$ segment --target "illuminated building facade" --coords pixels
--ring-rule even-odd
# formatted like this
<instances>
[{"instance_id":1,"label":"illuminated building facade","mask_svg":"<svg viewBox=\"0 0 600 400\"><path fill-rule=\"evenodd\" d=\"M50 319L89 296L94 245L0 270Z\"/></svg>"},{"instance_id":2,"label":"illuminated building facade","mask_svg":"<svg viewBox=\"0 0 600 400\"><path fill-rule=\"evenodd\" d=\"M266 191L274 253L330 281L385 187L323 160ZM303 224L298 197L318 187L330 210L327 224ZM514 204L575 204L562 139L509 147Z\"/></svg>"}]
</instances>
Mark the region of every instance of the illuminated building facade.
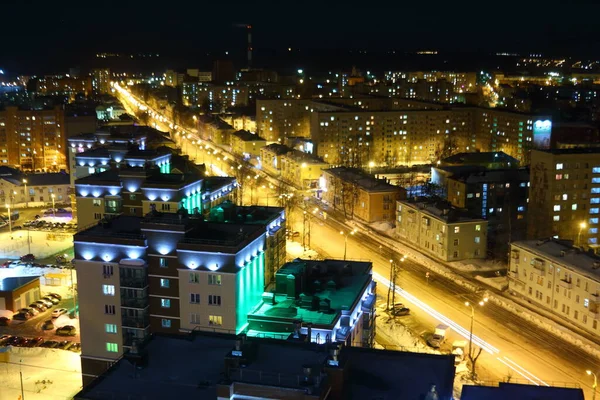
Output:
<instances>
[{"instance_id":1,"label":"illuminated building facade","mask_svg":"<svg viewBox=\"0 0 600 400\"><path fill-rule=\"evenodd\" d=\"M8 106L0 114L0 165L6 165L25 170L32 170L57 171L68 168L66 156L65 123L65 114L63 109L58 107L48 110L24 110L16 107Z\"/></svg>"},{"instance_id":2,"label":"illuminated building facade","mask_svg":"<svg viewBox=\"0 0 600 400\"><path fill-rule=\"evenodd\" d=\"M265 270L276 270L280 265L265 265L273 260L266 256L269 237L283 231L284 221L283 209L274 209L271 216L265 223L229 221L206 222L197 215L184 213L149 212L144 218L123 216L87 229L75 235L75 266L78 278L82 348L82 372L85 385L108 368L111 364L134 346L138 349L143 348L151 333L187 334L199 330L236 334L246 330L248 325L248 314L260 303L265 287Z\"/></svg>"},{"instance_id":3,"label":"illuminated building facade","mask_svg":"<svg viewBox=\"0 0 600 400\"><path fill-rule=\"evenodd\" d=\"M111 77L110 69L94 69L91 71L92 81L92 87L95 92L104 94L105 93L109 93L111 89L110 83Z\"/></svg>"},{"instance_id":4,"label":"illuminated building facade","mask_svg":"<svg viewBox=\"0 0 600 400\"><path fill-rule=\"evenodd\" d=\"M576 149L534 150L531 155L529 204L528 217L528 239L541 239L551 237L572 240L576 246L592 249L597 252L599 247L600 234L598 233L600 213L600 148Z\"/></svg>"},{"instance_id":5,"label":"illuminated building facade","mask_svg":"<svg viewBox=\"0 0 600 400\"><path fill-rule=\"evenodd\" d=\"M36 79L36 84L35 91L40 95L62 95L69 96L72 100L76 95L81 94L87 97L92 93L93 86L92 83L92 77L89 76L85 77L74 77L66 75L64 76L47 76L43 78Z\"/></svg>"}]
</instances>

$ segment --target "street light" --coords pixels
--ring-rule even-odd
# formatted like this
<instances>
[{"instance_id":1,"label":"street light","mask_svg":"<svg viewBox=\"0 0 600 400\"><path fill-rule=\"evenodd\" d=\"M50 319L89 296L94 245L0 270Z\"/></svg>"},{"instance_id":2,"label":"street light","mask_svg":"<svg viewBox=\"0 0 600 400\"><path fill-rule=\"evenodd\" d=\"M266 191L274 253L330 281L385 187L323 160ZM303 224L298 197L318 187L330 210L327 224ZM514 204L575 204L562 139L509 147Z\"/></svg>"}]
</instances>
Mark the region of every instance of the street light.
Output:
<instances>
[{"instance_id":1,"label":"street light","mask_svg":"<svg viewBox=\"0 0 600 400\"><path fill-rule=\"evenodd\" d=\"M10 204L6 203L5 206L7 209L9 224L9 232L12 237L12 230L11 213Z\"/></svg>"},{"instance_id":2,"label":"street light","mask_svg":"<svg viewBox=\"0 0 600 400\"><path fill-rule=\"evenodd\" d=\"M475 379L475 364L480 353L481 355L481 347L477 356L473 356L472 349L473 328L475 312L475 309L472 304L467 300L464 305L471 308L470 330L469 337L469 351L468 355L472 365L472 369L471 374L472 379ZM483 306L487 303L488 299L486 296L483 300L479 301L479 306Z\"/></svg>"},{"instance_id":3,"label":"street light","mask_svg":"<svg viewBox=\"0 0 600 400\"><path fill-rule=\"evenodd\" d=\"M597 375L593 372L590 370L586 370L587 375L593 376L594 378L594 383L592 387L593 389L593 395L592 400L595 400L596 398L597 379Z\"/></svg>"},{"instance_id":4,"label":"street light","mask_svg":"<svg viewBox=\"0 0 600 400\"><path fill-rule=\"evenodd\" d=\"M586 222L581 222L579 225L579 230L577 243L579 244L577 245L581 247L581 234L583 229L587 228L587 226Z\"/></svg>"},{"instance_id":5,"label":"street light","mask_svg":"<svg viewBox=\"0 0 600 400\"><path fill-rule=\"evenodd\" d=\"M28 208L28 200L27 183L27 179L23 179L24 189L25 187L24 191L26 203L26 208Z\"/></svg>"},{"instance_id":6,"label":"street light","mask_svg":"<svg viewBox=\"0 0 600 400\"><path fill-rule=\"evenodd\" d=\"M55 194L51 194L52 203L53 211L53 217L56 217L55 212Z\"/></svg>"},{"instance_id":7,"label":"street light","mask_svg":"<svg viewBox=\"0 0 600 400\"><path fill-rule=\"evenodd\" d=\"M375 165L376 164L372 161L370 162L369 163L369 171L370 175L372 173L372 169Z\"/></svg>"},{"instance_id":8,"label":"street light","mask_svg":"<svg viewBox=\"0 0 600 400\"><path fill-rule=\"evenodd\" d=\"M357 230L355 229L346 234L342 231L340 231L340 234L344 236L345 240L344 241L344 254L343 259L346 260L347 250L347 243L348 237L349 235L353 235L355 234Z\"/></svg>"}]
</instances>

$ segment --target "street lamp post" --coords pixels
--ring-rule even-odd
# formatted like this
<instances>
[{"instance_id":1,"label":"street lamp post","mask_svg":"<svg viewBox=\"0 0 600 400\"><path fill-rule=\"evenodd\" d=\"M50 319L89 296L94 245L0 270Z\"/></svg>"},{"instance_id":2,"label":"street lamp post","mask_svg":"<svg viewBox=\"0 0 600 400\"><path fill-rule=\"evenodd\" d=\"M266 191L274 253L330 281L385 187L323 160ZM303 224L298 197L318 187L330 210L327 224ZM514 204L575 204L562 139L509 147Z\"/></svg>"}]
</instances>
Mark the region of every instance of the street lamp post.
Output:
<instances>
[{"instance_id":1,"label":"street lamp post","mask_svg":"<svg viewBox=\"0 0 600 400\"><path fill-rule=\"evenodd\" d=\"M27 190L27 179L23 179L24 189L25 198L26 202L26 208L28 208L28 195L29 197Z\"/></svg>"},{"instance_id":2,"label":"street lamp post","mask_svg":"<svg viewBox=\"0 0 600 400\"><path fill-rule=\"evenodd\" d=\"M55 194L51 194L52 203L53 211L53 217L56 217L55 212Z\"/></svg>"},{"instance_id":3,"label":"street lamp post","mask_svg":"<svg viewBox=\"0 0 600 400\"><path fill-rule=\"evenodd\" d=\"M586 222L581 222L579 225L578 239L577 242L578 246L581 247L581 234L583 229L587 228L587 226Z\"/></svg>"},{"instance_id":4,"label":"street lamp post","mask_svg":"<svg viewBox=\"0 0 600 400\"><path fill-rule=\"evenodd\" d=\"M469 343L468 356L470 360L472 365L471 377L474 381L476 375L475 370L475 365L478 358L481 353L482 349L481 347L477 355L473 355L472 348L473 330L475 311L474 306L470 302L466 301L465 305L471 308L470 328L469 335ZM484 306L489 299L486 297L478 303L480 306Z\"/></svg>"},{"instance_id":5,"label":"street lamp post","mask_svg":"<svg viewBox=\"0 0 600 400\"><path fill-rule=\"evenodd\" d=\"M588 370L586 371L587 375L590 375L594 377L594 382L592 387L593 389L593 395L592 400L595 400L596 398L597 379L597 375L593 372L590 370Z\"/></svg>"},{"instance_id":6,"label":"street lamp post","mask_svg":"<svg viewBox=\"0 0 600 400\"><path fill-rule=\"evenodd\" d=\"M12 226L11 215L11 211L10 204L6 203L5 206L7 208L9 227L9 233L12 237Z\"/></svg>"},{"instance_id":7,"label":"street lamp post","mask_svg":"<svg viewBox=\"0 0 600 400\"><path fill-rule=\"evenodd\" d=\"M344 236L344 254L343 259L346 260L347 252L347 243L348 237L349 235L353 235L356 233L356 229L355 229L346 234L342 231L340 231L340 234Z\"/></svg>"}]
</instances>

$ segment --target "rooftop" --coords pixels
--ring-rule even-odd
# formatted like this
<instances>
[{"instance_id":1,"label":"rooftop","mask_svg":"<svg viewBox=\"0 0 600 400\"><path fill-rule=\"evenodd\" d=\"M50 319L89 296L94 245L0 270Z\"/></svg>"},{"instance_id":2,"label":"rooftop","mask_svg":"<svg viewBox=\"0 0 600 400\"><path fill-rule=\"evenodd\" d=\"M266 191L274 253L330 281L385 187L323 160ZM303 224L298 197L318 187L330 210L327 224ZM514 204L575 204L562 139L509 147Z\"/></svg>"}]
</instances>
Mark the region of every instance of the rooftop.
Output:
<instances>
[{"instance_id":1,"label":"rooftop","mask_svg":"<svg viewBox=\"0 0 600 400\"><path fill-rule=\"evenodd\" d=\"M119 185L120 187L120 175L118 170L111 169L98 173L97 173L81 178L77 179L75 182L76 185L98 185L104 183Z\"/></svg>"},{"instance_id":2,"label":"rooftop","mask_svg":"<svg viewBox=\"0 0 600 400\"><path fill-rule=\"evenodd\" d=\"M358 168L336 167L322 171L335 176L344 181L352 183L369 192L398 192L404 190L398 186L391 185L384 179L378 179Z\"/></svg>"},{"instance_id":3,"label":"rooftop","mask_svg":"<svg viewBox=\"0 0 600 400\"><path fill-rule=\"evenodd\" d=\"M272 143L262 148L274 153L278 155L282 155L286 154L292 150L292 149L287 146L277 143Z\"/></svg>"},{"instance_id":4,"label":"rooftop","mask_svg":"<svg viewBox=\"0 0 600 400\"><path fill-rule=\"evenodd\" d=\"M103 147L99 147L97 148L93 148L80 153L78 153L74 156L77 158L82 157L97 158L95 157L101 158L99 157L106 158L110 158L110 153L108 149Z\"/></svg>"},{"instance_id":5,"label":"rooftop","mask_svg":"<svg viewBox=\"0 0 600 400\"><path fill-rule=\"evenodd\" d=\"M502 163L509 167L511 166L516 167L519 165L519 161L503 152L483 152L459 153L446 158L441 161L441 165L485 165Z\"/></svg>"},{"instance_id":6,"label":"rooftop","mask_svg":"<svg viewBox=\"0 0 600 400\"><path fill-rule=\"evenodd\" d=\"M475 183L516 182L529 182L529 171L527 168L509 169L490 169L480 166L466 166L444 166L439 168L452 174L450 178L467 183Z\"/></svg>"},{"instance_id":7,"label":"rooftop","mask_svg":"<svg viewBox=\"0 0 600 400\"><path fill-rule=\"evenodd\" d=\"M478 218L473 218L466 213L466 212L451 206L443 202L438 202L427 199L416 199L418 200L398 201L399 204L407 205L409 207L418 209L419 211L439 220L450 223L478 222L476 221L486 222L485 220Z\"/></svg>"},{"instance_id":8,"label":"rooftop","mask_svg":"<svg viewBox=\"0 0 600 400\"><path fill-rule=\"evenodd\" d=\"M192 173L155 173L150 176L146 179L142 185L142 188L169 187L174 188L181 188L195 182L200 181L204 178L201 175Z\"/></svg>"},{"instance_id":9,"label":"rooftop","mask_svg":"<svg viewBox=\"0 0 600 400\"><path fill-rule=\"evenodd\" d=\"M542 257L547 258L558 264L581 273L581 274L597 281L600 280L600 257L588 252L581 251L580 249L572 245L572 241L566 240L549 239L545 240L532 240L512 242L513 247L519 247L532 252Z\"/></svg>"},{"instance_id":10,"label":"rooftop","mask_svg":"<svg viewBox=\"0 0 600 400\"><path fill-rule=\"evenodd\" d=\"M11 277L5 278L0 280L0 292L7 292L12 291L32 282L38 280L39 282L39 276L23 276L21 277Z\"/></svg>"},{"instance_id":11,"label":"rooftop","mask_svg":"<svg viewBox=\"0 0 600 400\"><path fill-rule=\"evenodd\" d=\"M576 148L570 148L552 149L548 149L544 150L534 149L533 152L539 152L552 154L557 155L561 155L584 154L600 154L600 147L578 147Z\"/></svg>"},{"instance_id":12,"label":"rooftop","mask_svg":"<svg viewBox=\"0 0 600 400\"><path fill-rule=\"evenodd\" d=\"M343 260L309 260L297 259L283 265L278 271L276 275L275 304L262 303L256 310L249 314L249 322L251 316L277 318L287 320L293 320L300 319L305 322L311 322L316 324L329 326L334 324L341 315L342 310L352 310L354 305L360 298L367 286L372 280L371 272L372 268L372 262ZM287 275L296 275L296 280L301 281L300 286L302 293L296 293L296 298L290 297L287 288ZM310 306L314 296L321 300L329 299L329 312L323 312Z\"/></svg>"},{"instance_id":13,"label":"rooftop","mask_svg":"<svg viewBox=\"0 0 600 400\"><path fill-rule=\"evenodd\" d=\"M231 177L211 176L204 177L202 191L205 191L209 192L220 189L226 186L235 182L235 178Z\"/></svg>"},{"instance_id":14,"label":"rooftop","mask_svg":"<svg viewBox=\"0 0 600 400\"><path fill-rule=\"evenodd\" d=\"M238 223L251 224L260 224L265 225L271 222L280 216L284 212L284 208L280 207L269 207L253 205L249 206L239 206L228 200L227 200L212 208L208 217L208 220L212 222Z\"/></svg>"},{"instance_id":15,"label":"rooftop","mask_svg":"<svg viewBox=\"0 0 600 400\"><path fill-rule=\"evenodd\" d=\"M298 162L304 162L312 164L327 164L325 161L318 157L308 153L303 152L298 150L292 149L284 156Z\"/></svg>"},{"instance_id":16,"label":"rooftop","mask_svg":"<svg viewBox=\"0 0 600 400\"><path fill-rule=\"evenodd\" d=\"M239 130L231 134L239 138L243 141L265 141L265 139L261 137L257 134L255 134L245 130Z\"/></svg>"},{"instance_id":17,"label":"rooftop","mask_svg":"<svg viewBox=\"0 0 600 400\"><path fill-rule=\"evenodd\" d=\"M140 224L141 218L137 217L121 215L104 223L100 222L94 225L87 227L85 227L75 235L74 240L78 240L82 238L91 237L100 237L124 239L139 240L145 240L145 236L140 229Z\"/></svg>"},{"instance_id":18,"label":"rooftop","mask_svg":"<svg viewBox=\"0 0 600 400\"><path fill-rule=\"evenodd\" d=\"M39 186L46 185L44 186L55 185L70 185L70 178L69 174L62 172L58 173L42 173L25 175L23 176L27 181L27 186ZM19 184L22 184L22 180L21 180Z\"/></svg>"}]
</instances>

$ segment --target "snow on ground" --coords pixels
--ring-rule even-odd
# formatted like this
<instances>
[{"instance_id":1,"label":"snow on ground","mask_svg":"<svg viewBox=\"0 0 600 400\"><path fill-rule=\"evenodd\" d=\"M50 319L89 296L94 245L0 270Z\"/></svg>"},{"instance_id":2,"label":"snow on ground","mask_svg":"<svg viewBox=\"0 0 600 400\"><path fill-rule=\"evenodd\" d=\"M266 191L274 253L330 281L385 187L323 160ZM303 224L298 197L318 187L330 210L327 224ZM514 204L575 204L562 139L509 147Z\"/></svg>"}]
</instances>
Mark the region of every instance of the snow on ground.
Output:
<instances>
[{"instance_id":1,"label":"snow on ground","mask_svg":"<svg viewBox=\"0 0 600 400\"><path fill-rule=\"evenodd\" d=\"M7 232L0 233L0 259L17 259L23 255L30 253L34 254L38 259L45 258L57 253L63 252L73 246L73 239L71 233L63 233L55 232L18 230L11 233ZM28 237L30 242L28 245Z\"/></svg>"},{"instance_id":2,"label":"snow on ground","mask_svg":"<svg viewBox=\"0 0 600 400\"><path fill-rule=\"evenodd\" d=\"M380 232L385 233L391 236L395 233L395 229L392 223L383 221L379 222L376 222L369 225L372 229L377 231Z\"/></svg>"},{"instance_id":3,"label":"snow on ground","mask_svg":"<svg viewBox=\"0 0 600 400\"><path fill-rule=\"evenodd\" d=\"M290 241L288 240L286 243L286 249L288 257L288 260L292 260L297 258L308 259L319 259L320 257L318 253L312 249L308 249L305 251L301 243Z\"/></svg>"},{"instance_id":4,"label":"snow on ground","mask_svg":"<svg viewBox=\"0 0 600 400\"><path fill-rule=\"evenodd\" d=\"M22 373L24 397L28 400L55 400L72 398L82 387L80 355L71 351L41 348L24 348L9 347L0 349L0 373L2 377L2 390L0 390L0 400L13 400L21 397L21 388L20 371Z\"/></svg>"},{"instance_id":5,"label":"snow on ground","mask_svg":"<svg viewBox=\"0 0 600 400\"><path fill-rule=\"evenodd\" d=\"M508 288L508 279L506 276L488 277L476 276L475 279L495 288L498 290L503 291Z\"/></svg>"},{"instance_id":6,"label":"snow on ground","mask_svg":"<svg viewBox=\"0 0 600 400\"><path fill-rule=\"evenodd\" d=\"M473 260L468 260L453 262L448 263L451 267L457 270L470 272L471 271L492 271L499 270L507 268L506 263L496 260L472 259Z\"/></svg>"},{"instance_id":7,"label":"snow on ground","mask_svg":"<svg viewBox=\"0 0 600 400\"><path fill-rule=\"evenodd\" d=\"M59 274L65 272L70 273L70 270L63 269L54 267L36 267L26 264L17 264L16 266L7 268L0 268L0 279L11 277L26 276L40 276L48 274Z\"/></svg>"}]
</instances>

